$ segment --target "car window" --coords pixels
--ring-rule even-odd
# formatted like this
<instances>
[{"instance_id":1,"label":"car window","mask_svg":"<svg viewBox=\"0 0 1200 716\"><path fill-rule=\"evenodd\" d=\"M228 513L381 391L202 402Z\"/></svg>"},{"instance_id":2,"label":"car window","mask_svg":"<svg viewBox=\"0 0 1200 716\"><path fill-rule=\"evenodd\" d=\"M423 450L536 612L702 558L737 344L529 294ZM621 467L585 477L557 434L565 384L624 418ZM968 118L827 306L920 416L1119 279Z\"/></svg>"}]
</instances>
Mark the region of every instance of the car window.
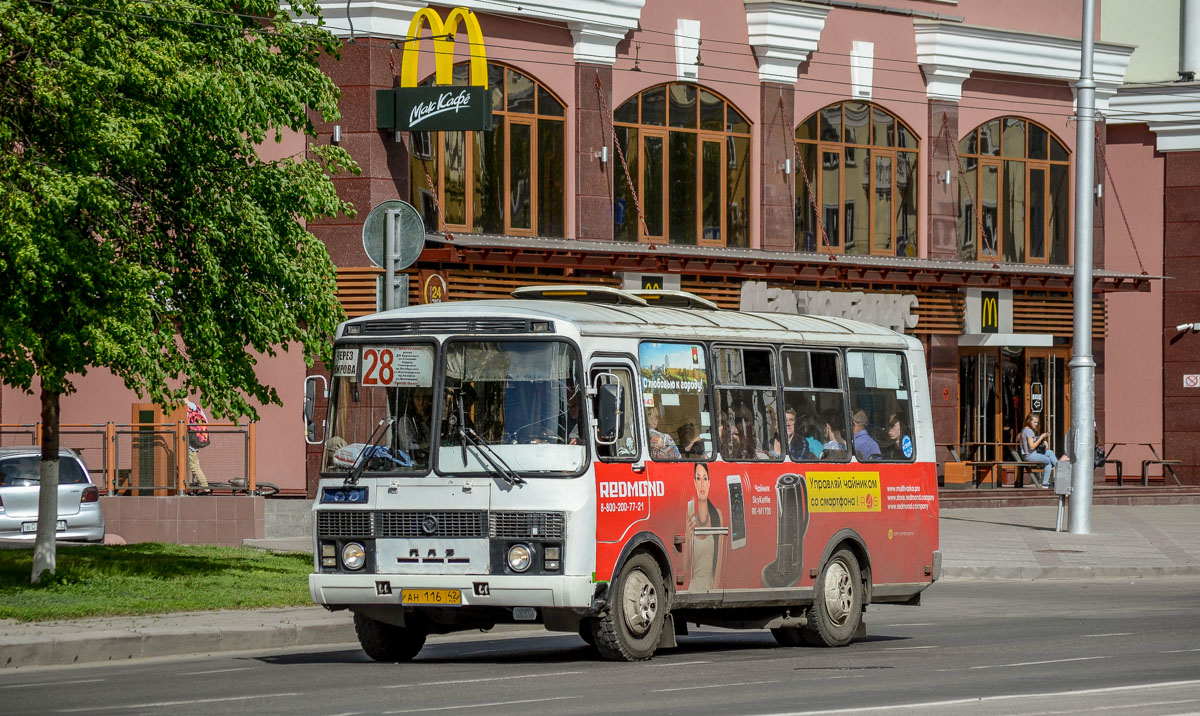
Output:
<instances>
[{"instance_id":1,"label":"car window","mask_svg":"<svg viewBox=\"0 0 1200 716\"><path fill-rule=\"evenodd\" d=\"M0 485L7 486L20 486L39 482L39 457L35 455L26 455L16 457L0 458ZM82 484L87 483L88 479L76 460L69 458L64 458L59 461L60 470L59 479L60 485L67 484Z\"/></svg>"}]
</instances>

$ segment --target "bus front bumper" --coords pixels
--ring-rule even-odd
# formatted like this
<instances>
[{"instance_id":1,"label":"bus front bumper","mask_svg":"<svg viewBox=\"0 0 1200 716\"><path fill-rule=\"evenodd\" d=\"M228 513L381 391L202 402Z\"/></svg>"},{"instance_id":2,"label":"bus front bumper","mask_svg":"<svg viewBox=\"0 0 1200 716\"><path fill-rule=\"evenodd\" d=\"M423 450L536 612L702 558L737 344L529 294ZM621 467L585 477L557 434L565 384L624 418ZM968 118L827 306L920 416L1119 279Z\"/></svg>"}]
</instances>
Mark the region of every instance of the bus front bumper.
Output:
<instances>
[{"instance_id":1,"label":"bus front bumper","mask_svg":"<svg viewBox=\"0 0 1200 716\"><path fill-rule=\"evenodd\" d=\"M589 576L547 575L516 576L512 575L400 575L315 573L309 575L310 594L315 604L331 606L372 605L401 605L403 589L436 590L459 590L462 606L590 608L596 585Z\"/></svg>"}]
</instances>

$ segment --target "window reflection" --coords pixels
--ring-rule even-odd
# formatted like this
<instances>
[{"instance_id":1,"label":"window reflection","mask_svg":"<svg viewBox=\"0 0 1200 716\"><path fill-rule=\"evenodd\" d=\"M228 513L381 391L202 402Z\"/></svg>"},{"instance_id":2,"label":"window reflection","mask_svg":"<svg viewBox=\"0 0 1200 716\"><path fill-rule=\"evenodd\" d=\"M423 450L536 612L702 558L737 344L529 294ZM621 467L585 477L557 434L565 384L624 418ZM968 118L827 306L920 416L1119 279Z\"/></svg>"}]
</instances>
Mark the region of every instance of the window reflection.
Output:
<instances>
[{"instance_id":1,"label":"window reflection","mask_svg":"<svg viewBox=\"0 0 1200 716\"><path fill-rule=\"evenodd\" d=\"M965 168L959 200L958 238L960 258L967 260L983 259L1065 265L1068 261L1068 206L1070 199L1069 156L1063 143L1043 126L1020 117L1003 117L988 121L966 134L959 143L958 152ZM974 169L979 160L990 157L1006 157L1004 161L988 160L979 174ZM976 224L975 211L982 211L982 225Z\"/></svg>"},{"instance_id":2,"label":"window reflection","mask_svg":"<svg viewBox=\"0 0 1200 716\"><path fill-rule=\"evenodd\" d=\"M565 105L535 79L506 66L489 63L488 74L493 103L493 127L490 131L413 133L410 157L410 197L431 232L448 228L484 233L563 236L565 227ZM454 67L454 85L466 85L469 73L468 65L462 62ZM430 76L421 85L433 85L434 77Z\"/></svg>"},{"instance_id":3,"label":"window reflection","mask_svg":"<svg viewBox=\"0 0 1200 716\"><path fill-rule=\"evenodd\" d=\"M917 255L917 139L897 117L882 107L866 102L852 101L831 105L800 122L796 131L797 153L802 163L796 170L796 249L802 251L843 251L850 254ZM820 223L814 204L820 202ZM820 155L819 171L815 160Z\"/></svg>"},{"instance_id":4,"label":"window reflection","mask_svg":"<svg viewBox=\"0 0 1200 716\"><path fill-rule=\"evenodd\" d=\"M750 125L747 119L719 95L697 86L680 82L651 88L621 103L612 115L619 148L629 168L627 177L618 157L615 165L613 218L615 239L623 241L662 240L681 245L711 244L748 247L751 216L749 197L750 175Z\"/></svg>"}]
</instances>

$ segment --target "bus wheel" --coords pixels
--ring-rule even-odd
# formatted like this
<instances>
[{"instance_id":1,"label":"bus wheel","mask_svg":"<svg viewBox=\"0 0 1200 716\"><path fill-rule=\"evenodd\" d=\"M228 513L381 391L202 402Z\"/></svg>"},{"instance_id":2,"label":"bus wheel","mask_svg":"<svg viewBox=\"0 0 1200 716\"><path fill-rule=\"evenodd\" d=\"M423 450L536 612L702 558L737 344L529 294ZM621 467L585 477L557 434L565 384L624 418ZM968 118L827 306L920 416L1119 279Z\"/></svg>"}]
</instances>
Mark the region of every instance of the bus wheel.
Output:
<instances>
[{"instance_id":1,"label":"bus wheel","mask_svg":"<svg viewBox=\"0 0 1200 716\"><path fill-rule=\"evenodd\" d=\"M806 644L804 636L801 627L781 627L771 629L772 635L780 646L789 647L797 647Z\"/></svg>"},{"instance_id":2,"label":"bus wheel","mask_svg":"<svg viewBox=\"0 0 1200 716\"><path fill-rule=\"evenodd\" d=\"M844 646L850 643L862 619L863 594L859 564L853 553L846 549L840 549L831 557L822 570L815 584L814 601L804 633L807 642L817 646Z\"/></svg>"},{"instance_id":3,"label":"bus wheel","mask_svg":"<svg viewBox=\"0 0 1200 716\"><path fill-rule=\"evenodd\" d=\"M661 638L666 612L666 596L659 566L651 556L644 552L633 556L625 565L611 586L609 605L598 619L595 634L595 645L603 657L610 660L637 661L649 659L654 653Z\"/></svg>"},{"instance_id":4,"label":"bus wheel","mask_svg":"<svg viewBox=\"0 0 1200 716\"><path fill-rule=\"evenodd\" d=\"M394 626L355 612L354 617L355 629L361 646L368 656L375 661L388 662L410 661L421 651L426 639L426 632L415 628Z\"/></svg>"}]
</instances>

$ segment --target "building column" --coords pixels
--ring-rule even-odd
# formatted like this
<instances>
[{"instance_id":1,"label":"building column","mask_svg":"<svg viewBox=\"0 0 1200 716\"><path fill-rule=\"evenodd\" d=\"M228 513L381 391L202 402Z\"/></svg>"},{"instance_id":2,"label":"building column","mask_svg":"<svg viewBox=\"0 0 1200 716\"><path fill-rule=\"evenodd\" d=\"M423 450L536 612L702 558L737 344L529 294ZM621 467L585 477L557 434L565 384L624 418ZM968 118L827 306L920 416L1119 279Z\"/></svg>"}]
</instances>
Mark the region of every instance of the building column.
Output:
<instances>
[{"instance_id":1,"label":"building column","mask_svg":"<svg viewBox=\"0 0 1200 716\"><path fill-rule=\"evenodd\" d=\"M624 182L624 171L614 146L611 125L613 115L612 70L610 65L575 63L575 148L576 188L575 235L578 239L612 241L614 233L613 214L613 178ZM603 160L602 149L607 147L607 161Z\"/></svg>"},{"instance_id":2,"label":"building column","mask_svg":"<svg viewBox=\"0 0 1200 716\"><path fill-rule=\"evenodd\" d=\"M325 243L335 265L351 267L371 266L362 243L362 224L370 210L382 201L396 199L411 201L409 181L409 155L407 133L402 134L403 141L397 140L395 131L376 129L376 90L389 89L397 85L389 60L389 53L395 53L398 68L400 50L392 50L392 41L378 38L361 38L343 44L340 62L326 55L321 58L321 68L338 86L342 93L339 105L341 118L333 123L322 122L319 117L313 117L318 136L314 143L330 143L334 124L341 125L341 145L358 164L362 174L357 176L346 174L332 179L340 197L353 203L358 214L353 218L342 216L310 222L308 229Z\"/></svg>"},{"instance_id":3,"label":"building column","mask_svg":"<svg viewBox=\"0 0 1200 716\"><path fill-rule=\"evenodd\" d=\"M761 147L760 161L761 211L761 249L771 251L792 251L796 250L795 229L795 178L797 171L794 132L794 86L764 81L760 86Z\"/></svg>"},{"instance_id":4,"label":"building column","mask_svg":"<svg viewBox=\"0 0 1200 716\"><path fill-rule=\"evenodd\" d=\"M956 335L929 335L926 348L929 367L929 383L931 408L934 432L940 442L957 442L959 431L958 417L959 411L959 361ZM941 460L945 455L937 455Z\"/></svg>"},{"instance_id":5,"label":"building column","mask_svg":"<svg viewBox=\"0 0 1200 716\"><path fill-rule=\"evenodd\" d=\"M929 132L926 141L928 164L928 196L927 207L928 237L927 257L933 259L953 260L958 258L957 233L957 217L960 192L964 191L959 180L959 164L956 153L959 133L958 124L959 107L957 102L943 99L930 98L928 102ZM945 182L948 171L950 182Z\"/></svg>"},{"instance_id":6,"label":"building column","mask_svg":"<svg viewBox=\"0 0 1200 716\"><path fill-rule=\"evenodd\" d=\"M1094 153L1094 183L1102 188L1099 197L1093 195L1093 269L1104 269L1105 243L1105 202L1102 198L1106 191L1107 175L1106 168L1107 130L1105 121L1098 117L1095 122L1096 131ZM1105 436L1105 360L1104 340L1093 327L1092 355L1095 363L1094 376L1094 418L1099 436ZM1104 294L1095 294L1094 299L1104 300Z\"/></svg>"},{"instance_id":7,"label":"building column","mask_svg":"<svg viewBox=\"0 0 1200 716\"><path fill-rule=\"evenodd\" d=\"M1183 461L1175 470L1184 484L1200 484L1200 388L1183 388L1183 375L1200 374L1200 333L1176 330L1176 326L1200 321L1200 151L1165 152L1164 241L1164 272L1172 278L1163 282L1163 446L1162 457Z\"/></svg>"}]
</instances>

